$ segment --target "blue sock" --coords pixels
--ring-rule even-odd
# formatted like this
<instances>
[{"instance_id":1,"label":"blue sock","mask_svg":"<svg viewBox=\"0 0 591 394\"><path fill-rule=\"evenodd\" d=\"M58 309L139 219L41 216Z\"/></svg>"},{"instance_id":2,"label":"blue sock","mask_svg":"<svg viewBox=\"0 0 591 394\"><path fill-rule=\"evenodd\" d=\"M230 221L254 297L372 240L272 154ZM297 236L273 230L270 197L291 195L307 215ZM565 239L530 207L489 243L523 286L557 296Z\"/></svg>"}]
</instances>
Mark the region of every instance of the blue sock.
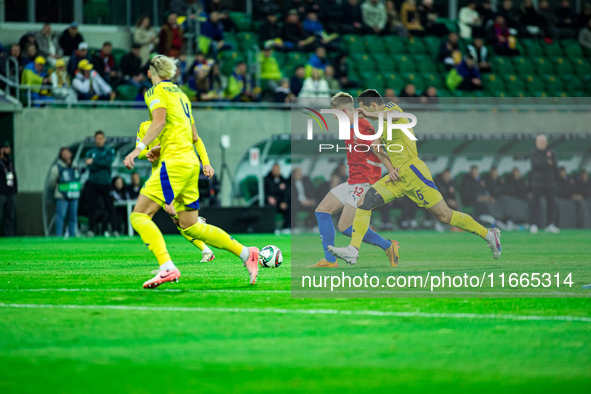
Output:
<instances>
[{"instance_id":1,"label":"blue sock","mask_svg":"<svg viewBox=\"0 0 591 394\"><path fill-rule=\"evenodd\" d=\"M388 249L391 245L390 241L384 238L372 230L368 228L368 230L363 238L363 242L380 247L384 250ZM342 232L342 234L351 238L352 234L352 226L351 226Z\"/></svg>"},{"instance_id":2,"label":"blue sock","mask_svg":"<svg viewBox=\"0 0 591 394\"><path fill-rule=\"evenodd\" d=\"M314 212L317 219L319 231L323 248L325 253L325 259L330 262L335 262L336 258L328 250L328 245L334 245L335 237L335 231L331 216L329 213L321 212Z\"/></svg>"}]
</instances>

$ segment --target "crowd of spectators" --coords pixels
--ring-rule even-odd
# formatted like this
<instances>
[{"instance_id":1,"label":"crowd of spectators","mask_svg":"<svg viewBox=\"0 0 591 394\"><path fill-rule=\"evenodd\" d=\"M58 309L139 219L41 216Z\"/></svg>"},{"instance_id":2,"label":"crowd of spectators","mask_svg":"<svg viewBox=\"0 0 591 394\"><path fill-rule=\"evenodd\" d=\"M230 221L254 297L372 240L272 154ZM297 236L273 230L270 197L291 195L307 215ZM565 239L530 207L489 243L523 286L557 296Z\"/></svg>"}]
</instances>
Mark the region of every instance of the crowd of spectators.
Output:
<instances>
[{"instance_id":1,"label":"crowd of spectators","mask_svg":"<svg viewBox=\"0 0 591 394\"><path fill-rule=\"evenodd\" d=\"M25 85L47 85L43 89L32 88L32 97L37 100L112 100L124 91L139 99L149 84L146 74L149 60L155 52L178 58L180 72L175 79L193 101L255 101L262 100L284 102L295 96L324 96L337 90L361 87L359 81L349 79L348 56L341 43L341 36L347 34L395 35L406 37L419 36L437 36L442 40L436 59L450 71L445 83L450 90L478 90L483 88L481 75L491 71L490 58L495 55L511 56L519 54L517 43L523 37L536 37L548 41L566 38L577 38L582 47L591 48L591 4L584 3L580 14L576 14L570 1L562 0L557 8L551 8L548 1L524 0L517 4L510 0L498 1L495 12L489 0L467 2L458 12L459 33L450 32L446 24L438 22L442 12L432 0L342 0L291 0L282 2L254 0L252 19L258 27L261 50L259 58L261 85L256 83L254 64L243 63L248 59L226 59L225 53L237 50L236 43L226 40L226 32L238 33L238 25L230 15L230 9L218 0L209 1L204 8L198 0L171 1L164 23L156 33L148 16L141 16L133 28L131 47L123 54L115 55L112 43L105 41L100 49L90 49L75 21L57 35L48 22L38 31L28 31L13 45L6 45L0 57L0 72L19 78ZM291 51L306 52L308 57L301 62L304 71L295 63L282 72L277 54ZM8 56L18 61L18 70L5 69ZM188 39L195 27L198 20L200 32L197 40ZM393 95L405 96L412 88L406 87ZM432 88L427 86L416 95L425 97ZM460 45L460 38L470 42L467 46ZM226 61L231 62L230 67L220 67ZM187 51L195 54L190 60L186 55ZM122 85L130 85L128 89L117 89ZM123 99L130 99L127 93Z\"/></svg>"}]
</instances>

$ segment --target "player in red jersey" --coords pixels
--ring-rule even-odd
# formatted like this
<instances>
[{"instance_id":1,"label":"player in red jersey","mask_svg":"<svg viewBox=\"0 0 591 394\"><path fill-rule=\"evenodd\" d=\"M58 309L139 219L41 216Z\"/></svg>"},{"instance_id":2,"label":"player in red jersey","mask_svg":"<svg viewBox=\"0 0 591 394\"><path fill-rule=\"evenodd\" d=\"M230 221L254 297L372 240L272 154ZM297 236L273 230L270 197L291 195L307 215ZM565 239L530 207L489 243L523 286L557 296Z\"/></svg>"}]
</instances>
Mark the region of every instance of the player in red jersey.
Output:
<instances>
[{"instance_id":1,"label":"player in red jersey","mask_svg":"<svg viewBox=\"0 0 591 394\"><path fill-rule=\"evenodd\" d=\"M380 159L375 155L370 146L374 140L364 140L356 136L351 126L351 137L346 141L347 151L347 160L349 168L349 176L347 182L338 185L329 192L316 209L315 214L318 222L318 226L325 255L320 261L310 267L338 268L337 260L328 250L328 246L334 246L335 231L332 219L333 214L342 211L338 224L338 229L342 234L351 237L353 221L357 204L371 185L377 182L381 177L382 172ZM386 239L369 229L362 241L380 247L386 252L392 267L396 267L399 259L399 242ZM352 96L341 91L333 97L330 102L331 108L343 111L349 118L352 126L354 121L354 102ZM361 135L375 135L375 130L367 119L359 119L358 128Z\"/></svg>"}]
</instances>

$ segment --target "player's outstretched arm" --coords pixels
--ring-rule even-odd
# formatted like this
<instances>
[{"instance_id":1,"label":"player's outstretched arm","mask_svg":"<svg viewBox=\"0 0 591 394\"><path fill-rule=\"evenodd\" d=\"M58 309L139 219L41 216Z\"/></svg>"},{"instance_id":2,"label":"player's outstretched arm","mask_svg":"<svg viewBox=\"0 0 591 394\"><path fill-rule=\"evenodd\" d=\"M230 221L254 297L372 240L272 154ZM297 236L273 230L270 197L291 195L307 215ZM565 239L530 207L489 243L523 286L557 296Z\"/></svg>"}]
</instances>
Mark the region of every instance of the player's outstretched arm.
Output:
<instances>
[{"instance_id":1,"label":"player's outstretched arm","mask_svg":"<svg viewBox=\"0 0 591 394\"><path fill-rule=\"evenodd\" d=\"M131 153L127 155L124 161L124 164L127 169L131 169L135 167L134 161L139 155L139 153L143 150L158 137L161 132L164 128L166 124L166 108L158 108L152 111L152 115L153 119L143 139L138 143L136 147Z\"/></svg>"},{"instance_id":2,"label":"player's outstretched arm","mask_svg":"<svg viewBox=\"0 0 591 394\"><path fill-rule=\"evenodd\" d=\"M201 138L199 138L195 125L193 123L192 127L193 131L193 140L195 148L203 165L203 170L204 174L210 178L214 175L215 172L213 168L210 164L210 160L203 142Z\"/></svg>"}]
</instances>

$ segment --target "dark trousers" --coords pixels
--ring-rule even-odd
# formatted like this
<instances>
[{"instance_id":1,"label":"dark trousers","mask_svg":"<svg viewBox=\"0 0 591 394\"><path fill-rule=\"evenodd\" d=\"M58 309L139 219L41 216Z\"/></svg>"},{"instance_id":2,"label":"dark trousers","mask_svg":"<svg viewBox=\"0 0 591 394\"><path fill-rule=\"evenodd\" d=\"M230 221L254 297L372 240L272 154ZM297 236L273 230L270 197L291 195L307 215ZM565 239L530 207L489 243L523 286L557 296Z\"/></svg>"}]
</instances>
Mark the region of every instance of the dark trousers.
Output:
<instances>
[{"instance_id":1,"label":"dark trousers","mask_svg":"<svg viewBox=\"0 0 591 394\"><path fill-rule=\"evenodd\" d=\"M0 227L4 222L4 227L3 236L15 236L15 224L16 202L16 194L0 194Z\"/></svg>"},{"instance_id":2,"label":"dark trousers","mask_svg":"<svg viewBox=\"0 0 591 394\"><path fill-rule=\"evenodd\" d=\"M116 213L114 208L112 196L110 195L111 187L110 185L104 185L91 182L87 182L86 186L87 190L89 213L88 212L89 225L89 229L97 234L98 230L96 224L97 213L100 209L100 201L103 201L106 211L108 220L111 224L113 231L118 231ZM108 230L104 225L102 229L103 232ZM103 221L105 224L107 221Z\"/></svg>"},{"instance_id":3,"label":"dark trousers","mask_svg":"<svg viewBox=\"0 0 591 394\"><path fill-rule=\"evenodd\" d=\"M538 213L541 199L544 196L546 204L547 212L546 220L548 225L555 223L555 203L556 187L546 187L532 186L532 196L530 208L530 224L534 224L540 226L543 224L540 221L541 215Z\"/></svg>"}]
</instances>

